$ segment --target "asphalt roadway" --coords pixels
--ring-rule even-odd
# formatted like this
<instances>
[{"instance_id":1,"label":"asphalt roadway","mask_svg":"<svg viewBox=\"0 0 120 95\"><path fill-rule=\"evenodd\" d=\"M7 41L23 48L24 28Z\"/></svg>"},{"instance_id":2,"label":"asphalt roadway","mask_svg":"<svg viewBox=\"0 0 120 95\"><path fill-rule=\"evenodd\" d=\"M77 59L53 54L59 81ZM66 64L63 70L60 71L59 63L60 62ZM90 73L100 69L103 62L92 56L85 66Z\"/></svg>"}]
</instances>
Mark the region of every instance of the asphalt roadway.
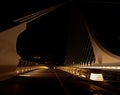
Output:
<instances>
[{"instance_id":1,"label":"asphalt roadway","mask_svg":"<svg viewBox=\"0 0 120 95\"><path fill-rule=\"evenodd\" d=\"M118 88L111 85L109 85L105 82L98 82L90 81L80 78L76 76L60 70L58 69L39 69L16 76L15 77L5 81L1 81L0 84L0 95L120 95L119 93L119 89Z\"/></svg>"}]
</instances>

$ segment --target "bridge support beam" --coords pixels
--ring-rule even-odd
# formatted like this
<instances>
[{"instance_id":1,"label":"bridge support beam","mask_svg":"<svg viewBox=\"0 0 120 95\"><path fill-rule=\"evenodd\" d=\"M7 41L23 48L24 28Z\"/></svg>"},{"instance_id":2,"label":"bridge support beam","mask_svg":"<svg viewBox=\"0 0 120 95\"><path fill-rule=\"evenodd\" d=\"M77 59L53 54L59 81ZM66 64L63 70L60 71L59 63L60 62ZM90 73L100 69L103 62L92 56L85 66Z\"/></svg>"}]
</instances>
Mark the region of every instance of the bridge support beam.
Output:
<instances>
[{"instance_id":1,"label":"bridge support beam","mask_svg":"<svg viewBox=\"0 0 120 95\"><path fill-rule=\"evenodd\" d=\"M120 65L120 56L118 56L114 54L113 54L103 47L97 40L96 38L95 40L95 38L91 33L90 29L88 28L87 27L88 31L92 45L95 56L95 58L96 60L94 65L106 65L110 66L111 65L116 66Z\"/></svg>"},{"instance_id":2,"label":"bridge support beam","mask_svg":"<svg viewBox=\"0 0 120 95\"><path fill-rule=\"evenodd\" d=\"M17 25L7 30L0 32L0 80L4 80L14 75L15 74L15 70L18 64L20 56L17 54L16 49L16 41L19 34L25 30L26 30L26 23L22 23L22 24Z\"/></svg>"}]
</instances>

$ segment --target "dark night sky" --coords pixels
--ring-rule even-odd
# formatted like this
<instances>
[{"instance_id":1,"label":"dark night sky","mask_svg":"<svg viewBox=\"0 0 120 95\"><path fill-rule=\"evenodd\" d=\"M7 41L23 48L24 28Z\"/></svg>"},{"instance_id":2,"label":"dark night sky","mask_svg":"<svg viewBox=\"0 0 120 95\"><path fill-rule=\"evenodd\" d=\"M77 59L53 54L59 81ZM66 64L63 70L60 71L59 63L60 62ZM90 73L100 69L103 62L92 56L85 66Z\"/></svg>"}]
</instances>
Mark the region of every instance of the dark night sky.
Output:
<instances>
[{"instance_id":1,"label":"dark night sky","mask_svg":"<svg viewBox=\"0 0 120 95\"><path fill-rule=\"evenodd\" d=\"M35 20L32 22L28 23L27 28L27 30L20 34L17 41L17 49L18 53L22 56L25 56L40 55L42 60L44 57L44 60L53 61L61 63L65 62L64 61L64 59L66 47L66 43L68 28L68 24L69 14L68 7L66 6L64 6L52 12L40 18Z\"/></svg>"},{"instance_id":2,"label":"dark night sky","mask_svg":"<svg viewBox=\"0 0 120 95\"><path fill-rule=\"evenodd\" d=\"M5 25L7 24L8 26L10 22L11 24L11 21L22 17L30 14L41 10L45 8L47 8L51 6L53 6L57 4L61 3L65 1L69 1L67 0L0 0L0 15L1 13L0 18L0 24L1 26L5 24Z\"/></svg>"},{"instance_id":3,"label":"dark night sky","mask_svg":"<svg viewBox=\"0 0 120 95\"><path fill-rule=\"evenodd\" d=\"M106 1L108 0L100 0L96 1L92 0L94 2L81 3L81 5L79 0L75 0L77 1L78 8L79 6L80 12L81 12L88 23L89 27L90 25L91 30L94 34L95 36L104 47L108 50L114 54L119 55L120 55L120 13L119 15L120 9L120 4L119 0L118 2L114 0Z\"/></svg>"},{"instance_id":4,"label":"dark night sky","mask_svg":"<svg viewBox=\"0 0 120 95\"><path fill-rule=\"evenodd\" d=\"M64 59L65 52L66 46L65 46L68 29L68 12L65 12L68 10L67 7L63 6L63 7L46 15L27 24L27 30L23 31L18 37L17 42L17 50L18 54L22 57L27 58L34 55L40 55L43 60L53 61L61 63L63 63ZM41 10L64 2L69 0L9 0L1 0L0 3L0 13L3 15L0 15L0 25L4 30L4 26L6 28L13 24L12 21L19 18Z\"/></svg>"}]
</instances>

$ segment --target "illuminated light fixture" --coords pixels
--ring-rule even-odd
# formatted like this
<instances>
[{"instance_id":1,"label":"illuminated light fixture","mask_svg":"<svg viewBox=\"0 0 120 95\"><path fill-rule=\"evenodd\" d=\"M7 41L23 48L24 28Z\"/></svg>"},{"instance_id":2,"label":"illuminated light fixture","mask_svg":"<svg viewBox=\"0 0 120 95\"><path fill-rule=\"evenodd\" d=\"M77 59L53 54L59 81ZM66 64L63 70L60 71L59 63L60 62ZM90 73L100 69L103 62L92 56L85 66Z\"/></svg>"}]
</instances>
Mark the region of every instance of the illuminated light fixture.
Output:
<instances>
[{"instance_id":1,"label":"illuminated light fixture","mask_svg":"<svg viewBox=\"0 0 120 95\"><path fill-rule=\"evenodd\" d=\"M24 69L22 69L22 74L24 71Z\"/></svg>"},{"instance_id":2,"label":"illuminated light fixture","mask_svg":"<svg viewBox=\"0 0 120 95\"><path fill-rule=\"evenodd\" d=\"M18 75L20 73L18 69L16 72Z\"/></svg>"},{"instance_id":3,"label":"illuminated light fixture","mask_svg":"<svg viewBox=\"0 0 120 95\"><path fill-rule=\"evenodd\" d=\"M102 74L91 73L90 76L90 80L99 81L104 81L103 76Z\"/></svg>"},{"instance_id":4,"label":"illuminated light fixture","mask_svg":"<svg viewBox=\"0 0 120 95\"><path fill-rule=\"evenodd\" d=\"M21 74L18 76L24 76L28 77L32 75L25 74Z\"/></svg>"},{"instance_id":5,"label":"illuminated light fixture","mask_svg":"<svg viewBox=\"0 0 120 95\"><path fill-rule=\"evenodd\" d=\"M46 66L38 66L36 67L41 68L48 69L48 67Z\"/></svg>"},{"instance_id":6,"label":"illuminated light fixture","mask_svg":"<svg viewBox=\"0 0 120 95\"><path fill-rule=\"evenodd\" d=\"M119 71L120 67L120 66L84 66L79 68L86 68L99 69L116 69L114 70L118 69Z\"/></svg>"},{"instance_id":7,"label":"illuminated light fixture","mask_svg":"<svg viewBox=\"0 0 120 95\"><path fill-rule=\"evenodd\" d=\"M82 74L81 77L85 78L86 76Z\"/></svg>"}]
</instances>

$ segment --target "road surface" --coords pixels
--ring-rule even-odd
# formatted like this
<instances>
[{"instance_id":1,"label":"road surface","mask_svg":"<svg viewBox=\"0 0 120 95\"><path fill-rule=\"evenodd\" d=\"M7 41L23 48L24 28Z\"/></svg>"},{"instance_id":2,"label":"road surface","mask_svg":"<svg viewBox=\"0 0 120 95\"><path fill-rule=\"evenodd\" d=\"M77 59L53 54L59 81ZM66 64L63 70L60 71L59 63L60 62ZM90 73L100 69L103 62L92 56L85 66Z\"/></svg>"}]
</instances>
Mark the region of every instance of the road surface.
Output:
<instances>
[{"instance_id":1,"label":"road surface","mask_svg":"<svg viewBox=\"0 0 120 95\"><path fill-rule=\"evenodd\" d=\"M119 95L118 91L117 93L113 88L110 88L114 91L109 90L109 88L105 89L102 87L100 87L100 85L104 84L104 82L99 83L90 82L76 76L74 76L66 72L56 69L40 69L36 70L22 74L13 78L9 80L3 81L0 82L0 95ZM98 86L96 85L99 84L99 86Z\"/></svg>"}]
</instances>

